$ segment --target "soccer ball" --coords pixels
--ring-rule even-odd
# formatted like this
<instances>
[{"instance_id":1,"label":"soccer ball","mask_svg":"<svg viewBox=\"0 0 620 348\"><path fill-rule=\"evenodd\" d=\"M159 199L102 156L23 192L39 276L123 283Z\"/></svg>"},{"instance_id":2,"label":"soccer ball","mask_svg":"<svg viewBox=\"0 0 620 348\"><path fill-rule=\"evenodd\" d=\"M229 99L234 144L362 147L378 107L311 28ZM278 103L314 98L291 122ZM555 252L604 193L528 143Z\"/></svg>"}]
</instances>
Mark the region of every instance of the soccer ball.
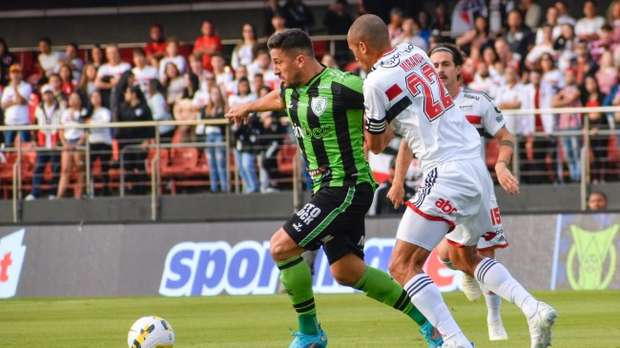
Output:
<instances>
[{"instance_id":1,"label":"soccer ball","mask_svg":"<svg viewBox=\"0 0 620 348\"><path fill-rule=\"evenodd\" d=\"M173 329L169 323L163 318L155 316L146 316L137 320L131 327L128 333L128 348L172 348L175 342L175 334Z\"/></svg>"}]
</instances>

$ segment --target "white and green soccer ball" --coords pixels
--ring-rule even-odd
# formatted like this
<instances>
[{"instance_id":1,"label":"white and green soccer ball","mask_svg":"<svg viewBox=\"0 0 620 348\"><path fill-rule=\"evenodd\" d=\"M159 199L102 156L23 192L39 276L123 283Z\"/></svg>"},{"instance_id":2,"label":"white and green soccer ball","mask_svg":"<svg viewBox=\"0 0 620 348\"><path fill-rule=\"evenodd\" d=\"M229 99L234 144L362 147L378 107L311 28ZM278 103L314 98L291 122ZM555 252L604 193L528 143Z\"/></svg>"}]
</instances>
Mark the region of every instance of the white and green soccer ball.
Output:
<instances>
[{"instance_id":1,"label":"white and green soccer ball","mask_svg":"<svg viewBox=\"0 0 620 348\"><path fill-rule=\"evenodd\" d=\"M171 325L163 318L155 316L144 316L146 317L139 318L131 327L128 333L128 338L127 340L129 348L173 348L175 341L175 334Z\"/></svg>"}]
</instances>

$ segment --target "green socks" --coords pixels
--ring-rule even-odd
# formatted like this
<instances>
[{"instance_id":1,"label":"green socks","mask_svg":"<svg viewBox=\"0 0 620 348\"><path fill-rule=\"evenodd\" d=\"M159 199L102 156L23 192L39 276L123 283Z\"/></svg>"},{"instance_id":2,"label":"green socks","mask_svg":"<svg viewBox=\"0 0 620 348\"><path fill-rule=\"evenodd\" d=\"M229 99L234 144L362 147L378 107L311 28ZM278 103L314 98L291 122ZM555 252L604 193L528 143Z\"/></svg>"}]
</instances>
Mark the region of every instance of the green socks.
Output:
<instances>
[{"instance_id":1,"label":"green socks","mask_svg":"<svg viewBox=\"0 0 620 348\"><path fill-rule=\"evenodd\" d=\"M298 315L299 331L305 334L314 335L319 334L319 326L316 313L314 298L312 287L312 277L310 268L304 260L299 256L281 262L277 262L277 266L280 270L280 279L288 294Z\"/></svg>"},{"instance_id":2,"label":"green socks","mask_svg":"<svg viewBox=\"0 0 620 348\"><path fill-rule=\"evenodd\" d=\"M416 307L411 304L409 297L404 289L386 273L373 267L367 266L362 277L353 287L364 292L367 296L376 300L404 313L414 320L420 327L427 322L426 318L418 311Z\"/></svg>"}]
</instances>

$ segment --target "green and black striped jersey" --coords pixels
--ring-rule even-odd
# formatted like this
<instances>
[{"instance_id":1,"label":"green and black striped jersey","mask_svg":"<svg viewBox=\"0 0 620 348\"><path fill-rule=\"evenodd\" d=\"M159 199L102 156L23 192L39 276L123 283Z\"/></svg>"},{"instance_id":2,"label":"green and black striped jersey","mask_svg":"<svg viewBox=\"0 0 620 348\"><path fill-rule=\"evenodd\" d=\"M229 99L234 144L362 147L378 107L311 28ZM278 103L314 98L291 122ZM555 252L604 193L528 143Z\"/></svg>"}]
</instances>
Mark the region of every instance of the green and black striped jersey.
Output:
<instances>
[{"instance_id":1,"label":"green and black striped jersey","mask_svg":"<svg viewBox=\"0 0 620 348\"><path fill-rule=\"evenodd\" d=\"M363 102L362 81L360 77L331 68L326 68L320 73L311 79L306 85L287 88L283 86L281 92L293 130L305 160L309 174L312 178L314 192L325 187L342 187L367 182L374 186L374 181L363 150L364 137L363 126Z\"/></svg>"}]
</instances>

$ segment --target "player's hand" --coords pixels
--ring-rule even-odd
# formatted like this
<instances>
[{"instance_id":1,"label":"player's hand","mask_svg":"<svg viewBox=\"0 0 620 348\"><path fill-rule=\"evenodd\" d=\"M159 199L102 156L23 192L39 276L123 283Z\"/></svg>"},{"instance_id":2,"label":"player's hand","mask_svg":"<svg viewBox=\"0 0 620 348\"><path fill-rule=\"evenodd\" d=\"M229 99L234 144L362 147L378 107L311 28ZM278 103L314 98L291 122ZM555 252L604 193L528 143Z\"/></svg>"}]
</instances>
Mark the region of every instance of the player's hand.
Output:
<instances>
[{"instance_id":1,"label":"player's hand","mask_svg":"<svg viewBox=\"0 0 620 348\"><path fill-rule=\"evenodd\" d=\"M240 106L231 107L225 115L228 119L233 121L234 123L238 125L244 123L244 121L248 118L249 112L249 111L245 105L238 105Z\"/></svg>"},{"instance_id":2,"label":"player's hand","mask_svg":"<svg viewBox=\"0 0 620 348\"><path fill-rule=\"evenodd\" d=\"M395 184L393 183L390 189L387 194L387 198L391 201L394 207L394 209L398 209L402 203L403 203L405 194L404 185L402 184Z\"/></svg>"},{"instance_id":3,"label":"player's hand","mask_svg":"<svg viewBox=\"0 0 620 348\"><path fill-rule=\"evenodd\" d=\"M519 183L517 179L513 175L508 168L504 162L498 162L495 166L496 175L499 182L502 188L508 193L513 195L519 193Z\"/></svg>"}]
</instances>

